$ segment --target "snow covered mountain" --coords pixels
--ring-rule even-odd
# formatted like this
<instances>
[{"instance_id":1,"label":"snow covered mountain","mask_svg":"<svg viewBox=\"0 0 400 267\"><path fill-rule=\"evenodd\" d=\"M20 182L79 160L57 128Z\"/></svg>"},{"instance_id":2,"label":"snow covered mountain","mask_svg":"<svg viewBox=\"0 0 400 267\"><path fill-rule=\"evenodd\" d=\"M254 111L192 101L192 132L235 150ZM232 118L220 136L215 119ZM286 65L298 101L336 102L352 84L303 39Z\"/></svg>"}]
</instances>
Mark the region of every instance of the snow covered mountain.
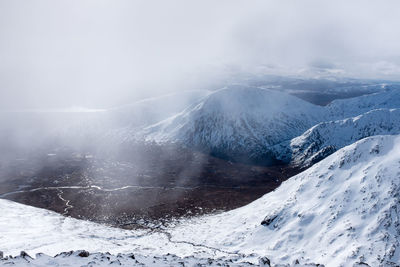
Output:
<instances>
[{"instance_id":1,"label":"snow covered mountain","mask_svg":"<svg viewBox=\"0 0 400 267\"><path fill-rule=\"evenodd\" d=\"M289 141L284 142L273 147L275 155L278 159L296 166L301 166L305 167L313 164L326 157L344 146L349 145L363 138L376 135L391 134L400 134L400 109L376 109L358 116L342 120L323 122L314 126L301 135Z\"/></svg>"},{"instance_id":2,"label":"snow covered mountain","mask_svg":"<svg viewBox=\"0 0 400 267\"><path fill-rule=\"evenodd\" d=\"M30 253L42 252L53 255L61 251L85 249L91 252L97 251L127 254L116 257L102 254L95 254L87 259L100 264L102 259L108 264L107 256L125 262L132 251L139 255L138 259L151 262L166 262L164 261L191 263L202 260L211 261L224 257L229 264L243 266L245 262L258 263L259 259L266 256L273 264L283 264L295 262L324 264L328 266L396 266L400 261L400 136L376 136L364 139L342 149L300 174L289 179L276 190L244 207L228 212L191 219L163 228L130 231L112 228L92 223L64 217L56 213L14 203L6 200L0 200L1 215L0 220L0 248L7 254L19 254L20 249ZM40 256L38 262L63 263L68 259L67 255L49 260ZM190 258L180 259L162 256L168 253ZM9 259L1 262L10 263L14 259ZM77 263L82 264L84 260L80 259Z\"/></svg>"},{"instance_id":3,"label":"snow covered mountain","mask_svg":"<svg viewBox=\"0 0 400 267\"><path fill-rule=\"evenodd\" d=\"M389 109L396 108L400 108L400 87L397 85L388 85L383 87L383 90L375 93L357 97L347 99L335 100L326 107L328 113L331 118L338 119L342 119L359 115L374 109L385 108Z\"/></svg>"},{"instance_id":4,"label":"snow covered mountain","mask_svg":"<svg viewBox=\"0 0 400 267\"><path fill-rule=\"evenodd\" d=\"M94 143L95 148L100 144L110 147L122 144L127 145L138 142L175 143L189 148L203 151L223 158L272 164L282 161L308 165L325 157L340 148L364 137L379 133L384 134L393 132L381 131L379 123L382 118L376 117L377 121L371 123L363 133L354 133L353 138L348 137L346 142L334 131L346 127L340 123L340 128L332 126L337 121L363 114L375 109L387 109L400 108L400 90L398 85L381 85L381 91L372 94L346 99L336 100L324 107L309 103L285 92L242 85L232 85L216 91L185 91L140 101L130 105L112 109L99 113L96 118L77 125L72 128L63 129L59 135L60 139L79 140L86 144ZM332 146L328 143L320 148L307 130L320 123L312 132L325 128L334 127L324 135L330 135ZM378 90L376 83L373 90ZM304 151L306 155L299 155ZM368 119L373 115L367 115ZM357 124L355 128L362 126ZM346 131L350 131L349 125Z\"/></svg>"},{"instance_id":5,"label":"snow covered mountain","mask_svg":"<svg viewBox=\"0 0 400 267\"><path fill-rule=\"evenodd\" d=\"M128 127L114 131L115 139L130 143L134 140L142 140L160 143L175 143L227 158L241 160L261 161L268 164L297 158L299 164L304 162L312 163L325 157L340 148L362 138L376 134L398 133L389 129L380 129L380 124L386 117L381 112L365 115L363 119L359 118L354 126L362 132L356 133L346 141L341 140L345 137L338 136L338 140L330 141L335 148L328 144L315 151L316 147L306 149L306 141L298 141L305 139L314 144L319 140L311 141L312 136L309 131L314 132L322 128L328 128L335 124L344 131L345 126L350 124L350 119L344 124L336 121L363 114L375 109L384 108L400 108L400 89L395 86L383 86L380 92L353 98L334 101L326 107L317 106L285 93L267 89L238 85L228 87L208 94L181 112L175 114L157 123L141 129ZM332 133L338 128L334 126L327 135L332 134L329 138L334 139L336 135ZM366 126L360 124L369 119L373 120ZM319 123L323 123L313 130L305 131ZM303 146L297 149L289 144L294 137L299 137L291 143L296 147ZM392 120L397 116L396 112L391 116ZM396 122L387 121L390 125ZM309 154L300 155L303 151ZM347 126L349 132L351 126ZM296 144L300 142L304 145Z\"/></svg>"},{"instance_id":6,"label":"snow covered mountain","mask_svg":"<svg viewBox=\"0 0 400 267\"><path fill-rule=\"evenodd\" d=\"M188 147L200 149L214 154L232 158L250 157L255 159L260 158L268 158L269 152L266 148L299 135L316 123L323 120L325 112L322 107L311 104L300 99L280 92L252 87L232 86L217 91L210 94L199 103L192 106L177 115L144 129L141 133L142 137L148 141L180 143Z\"/></svg>"},{"instance_id":7,"label":"snow covered mountain","mask_svg":"<svg viewBox=\"0 0 400 267\"><path fill-rule=\"evenodd\" d=\"M369 264L364 266L394 266L400 262L400 136L376 136L364 139L339 151L302 173L287 180L276 190L242 208L221 214L193 220L174 229L171 233L174 239L199 244L248 255L254 254L266 256L276 263L290 263L298 259L302 262L311 262L323 264L327 266L352 266L358 262Z\"/></svg>"}]
</instances>

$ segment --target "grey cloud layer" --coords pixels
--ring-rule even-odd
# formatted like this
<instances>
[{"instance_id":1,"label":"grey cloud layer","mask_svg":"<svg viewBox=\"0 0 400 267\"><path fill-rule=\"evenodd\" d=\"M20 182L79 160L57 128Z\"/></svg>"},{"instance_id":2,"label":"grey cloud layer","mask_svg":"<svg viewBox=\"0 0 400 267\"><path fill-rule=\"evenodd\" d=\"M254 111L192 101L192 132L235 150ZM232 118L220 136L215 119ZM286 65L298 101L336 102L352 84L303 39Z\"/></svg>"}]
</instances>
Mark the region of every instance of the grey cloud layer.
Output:
<instances>
[{"instance_id":1,"label":"grey cloud layer","mask_svg":"<svg viewBox=\"0 0 400 267\"><path fill-rule=\"evenodd\" d=\"M325 71L349 76L400 79L400 49L398 45L400 33L399 2L393 1L272 1L91 1L36 1L2 0L0 6L0 102L1 108L60 107L75 105L98 107L106 107L153 94L175 90L197 88L225 76L227 67L235 66L250 72L263 66L269 71L280 73L303 74L309 71Z\"/></svg>"}]
</instances>

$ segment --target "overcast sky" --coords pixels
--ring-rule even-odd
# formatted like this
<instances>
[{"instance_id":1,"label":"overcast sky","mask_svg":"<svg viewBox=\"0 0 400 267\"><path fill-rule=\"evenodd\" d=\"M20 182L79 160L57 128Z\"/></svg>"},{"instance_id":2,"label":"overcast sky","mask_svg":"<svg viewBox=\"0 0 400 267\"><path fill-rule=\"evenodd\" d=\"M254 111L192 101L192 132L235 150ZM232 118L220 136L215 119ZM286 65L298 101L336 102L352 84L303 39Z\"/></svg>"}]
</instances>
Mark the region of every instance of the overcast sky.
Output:
<instances>
[{"instance_id":1,"label":"overcast sky","mask_svg":"<svg viewBox=\"0 0 400 267\"><path fill-rule=\"evenodd\" d=\"M142 97L177 90L199 88L226 77L231 71L262 72L302 75L325 72L344 76L370 78L400 79L400 1L252 1L248 0L238 1L211 0L207 1L174 1L66 0L25 0L0 0L0 109L14 108L49 108L75 106L106 107L129 102Z\"/></svg>"}]
</instances>

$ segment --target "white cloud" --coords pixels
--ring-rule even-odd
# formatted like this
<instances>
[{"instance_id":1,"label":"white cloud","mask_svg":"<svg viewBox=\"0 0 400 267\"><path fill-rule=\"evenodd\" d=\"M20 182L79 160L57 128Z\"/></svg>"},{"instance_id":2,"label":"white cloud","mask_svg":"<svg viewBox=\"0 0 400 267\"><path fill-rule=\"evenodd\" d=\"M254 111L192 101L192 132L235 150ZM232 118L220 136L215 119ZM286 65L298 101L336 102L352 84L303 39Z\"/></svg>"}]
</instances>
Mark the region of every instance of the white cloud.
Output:
<instances>
[{"instance_id":1,"label":"white cloud","mask_svg":"<svg viewBox=\"0 0 400 267\"><path fill-rule=\"evenodd\" d=\"M32 1L11 0L0 2L0 105L21 107L86 105L91 106L106 106L151 94L195 86L200 87L214 80L222 79L227 68L285 73L300 73L304 70L362 77L399 79L400 49L398 45L400 36L400 19L398 15L400 1L321 1L314 0L294 1L108 1L98 0L76 1L58 1L44 0ZM330 68L315 67L317 62L335 66Z\"/></svg>"}]
</instances>

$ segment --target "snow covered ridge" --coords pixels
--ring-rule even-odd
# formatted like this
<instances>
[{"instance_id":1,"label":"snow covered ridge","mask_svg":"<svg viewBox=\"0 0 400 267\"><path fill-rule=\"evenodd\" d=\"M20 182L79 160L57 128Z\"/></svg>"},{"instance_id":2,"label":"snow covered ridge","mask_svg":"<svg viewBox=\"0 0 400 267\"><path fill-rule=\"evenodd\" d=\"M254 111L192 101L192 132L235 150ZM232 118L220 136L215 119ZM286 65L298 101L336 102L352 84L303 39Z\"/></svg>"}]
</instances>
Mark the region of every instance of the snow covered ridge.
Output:
<instances>
[{"instance_id":1,"label":"snow covered ridge","mask_svg":"<svg viewBox=\"0 0 400 267\"><path fill-rule=\"evenodd\" d=\"M375 109L387 108L400 108L400 89L395 86L385 86L380 92L355 98L334 101L326 107L317 106L285 93L255 87L239 86L231 86L209 94L200 101L181 112L153 125L146 127L140 131L126 129L118 132L124 133L118 138L127 142L137 139L162 143L178 143L188 147L198 149L218 155L235 159L242 159L248 157L252 159L263 159L272 163L277 159L285 161L289 158L296 157L284 143L296 137L308 134L307 130L318 123L327 122L326 128L330 121L342 120L353 116L357 116ZM375 134L386 134L391 132L380 131L378 122L385 119L378 116L366 115L365 116L376 120L377 124L370 123L370 129L363 134L359 134L360 138L354 138L333 149L326 148L326 151L321 151L317 158L321 159L330 154L334 151L361 138ZM297 163L302 163L306 160L310 162L316 161L311 154L309 159L302 159ZM289 154L283 155L284 151L277 151L278 147L285 151ZM279 142L284 146L276 146ZM340 140L335 143L340 144ZM375 132L372 127L376 128Z\"/></svg>"},{"instance_id":2,"label":"snow covered ridge","mask_svg":"<svg viewBox=\"0 0 400 267\"><path fill-rule=\"evenodd\" d=\"M82 250L78 251L63 252L53 257L40 253L36 254L35 258L33 258L27 253L22 251L20 255L15 257L6 257L3 259L0 258L0 265L9 266L67 266L106 266L113 265L136 266L170 267L173 266L194 266L198 267L205 266L214 266L239 267L254 266L269 267L273 266L288 267L324 267L324 265L316 264L301 264L298 260L289 265L273 265L267 257L260 257L259 264L255 264L248 262L235 262L234 259L224 258L217 259L207 258L197 258L192 256L181 258L170 254L162 256L148 256L136 255L132 253L128 254L121 254L113 255L109 253L92 253Z\"/></svg>"},{"instance_id":3,"label":"snow covered ridge","mask_svg":"<svg viewBox=\"0 0 400 267\"><path fill-rule=\"evenodd\" d=\"M372 266L396 266L400 260L400 136L375 136L360 141L342 149L300 174L286 181L276 190L246 206L226 213L194 220L172 230L171 234L175 240L183 240L231 251L238 251L247 255L252 253L267 256L272 262L289 263L297 259L307 262L315 262L331 266L349 266L362 262Z\"/></svg>"},{"instance_id":4,"label":"snow covered ridge","mask_svg":"<svg viewBox=\"0 0 400 267\"><path fill-rule=\"evenodd\" d=\"M132 253L128 254L123 254L113 255L109 253L94 253L92 254L84 250L82 251L77 251L63 252L53 257L40 253L39 253L33 258L25 252L21 252L21 255L16 257L7 257L3 259L0 258L0 265L9 266L9 265L16 266L69 266L73 267L78 266L107 266L111 265L136 266L170 267L173 266L194 266L198 267L205 266L216 266L237 267L256 266L269 267L273 266L288 267L324 267L323 265L317 264L301 264L298 260L289 265L273 265L267 257L260 258L259 264L253 264L249 262L244 262L236 263L231 259L214 259L208 258L202 259L194 257L193 256L181 258L174 255L154 256L146 256L136 255Z\"/></svg>"},{"instance_id":5,"label":"snow covered ridge","mask_svg":"<svg viewBox=\"0 0 400 267\"><path fill-rule=\"evenodd\" d=\"M374 109L385 108L391 109L394 108L400 108L400 89L398 85L389 85L382 88L385 90L375 93L366 95L353 98L332 101L326 108L330 117L332 118L341 119L359 115Z\"/></svg>"},{"instance_id":6,"label":"snow covered ridge","mask_svg":"<svg viewBox=\"0 0 400 267\"><path fill-rule=\"evenodd\" d=\"M284 142L273 147L275 155L278 159L293 165L306 167L311 165L326 157L344 146L349 145L363 138L376 135L389 134L400 134L400 109L376 109L358 116L342 120L325 122L320 123L306 131L304 134L289 141Z\"/></svg>"},{"instance_id":7,"label":"snow covered ridge","mask_svg":"<svg viewBox=\"0 0 400 267\"><path fill-rule=\"evenodd\" d=\"M325 113L322 107L311 104L291 95L271 90L252 87L232 86L212 93L206 97L201 102L166 120L143 129L136 137L141 137L148 141L181 143L189 147L201 149L211 153L239 157L243 154L257 157L261 156L268 157L268 152L265 147L290 139L301 134L307 129L321 120L321 114Z\"/></svg>"},{"instance_id":8,"label":"snow covered ridge","mask_svg":"<svg viewBox=\"0 0 400 267\"><path fill-rule=\"evenodd\" d=\"M174 255L150 256L136 255L132 253L126 254L121 254L113 255L109 253L90 253L87 251L81 250L79 251L62 252L53 257L40 253L36 254L35 258L32 257L25 252L21 252L20 256L14 257L6 257L2 261L0 257L0 265L9 266L9 265L16 266L69 266L73 267L78 266L112 266L116 265L131 266L167 267L174 266L245 266L254 266L253 264L244 262L238 263L234 263L232 259L216 259L206 258L202 259L193 257L193 256L181 258Z\"/></svg>"},{"instance_id":9,"label":"snow covered ridge","mask_svg":"<svg viewBox=\"0 0 400 267\"><path fill-rule=\"evenodd\" d=\"M168 252L177 255L177 261L167 258L173 263L187 259L194 259L198 264L209 258L224 263L231 260L240 266L248 263L258 264L260 259L266 257L274 264L295 264L297 260L302 264L320 263L329 266L371 266L396 266L400 260L400 135L395 136L376 136L363 139L338 151L302 173L291 178L285 182L276 190L244 207L228 212L191 219L166 228L138 231L127 231L65 217L53 212L26 206L5 200L0 200L0 248L7 254L18 255L21 249L31 254L42 252L53 256L61 251L85 249L91 252L108 251L116 256L111 257L113 262L117 258L119 252L124 261L132 252L140 263L140 255L145 255L142 260L155 260L161 263ZM96 256L98 261L106 254L93 254L91 260ZM43 256L42 261L53 262L48 257ZM80 261L78 264L91 264Z\"/></svg>"}]
</instances>

